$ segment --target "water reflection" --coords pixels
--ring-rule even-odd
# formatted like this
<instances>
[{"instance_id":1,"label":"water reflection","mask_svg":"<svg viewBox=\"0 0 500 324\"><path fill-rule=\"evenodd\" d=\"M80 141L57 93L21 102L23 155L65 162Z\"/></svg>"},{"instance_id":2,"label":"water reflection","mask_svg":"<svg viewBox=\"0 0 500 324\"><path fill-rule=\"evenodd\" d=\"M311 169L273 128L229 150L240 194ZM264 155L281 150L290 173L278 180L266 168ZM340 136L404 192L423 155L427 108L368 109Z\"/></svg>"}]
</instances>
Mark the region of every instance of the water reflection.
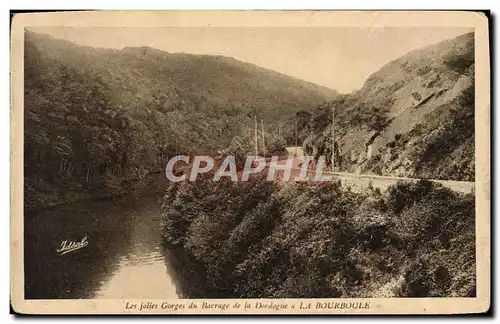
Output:
<instances>
[{"instance_id":1,"label":"water reflection","mask_svg":"<svg viewBox=\"0 0 500 324\"><path fill-rule=\"evenodd\" d=\"M104 282L101 286L97 294L97 298L177 298L176 288L169 275L164 262L165 256L161 247L161 231L160 227L161 217L160 210L157 204L152 202L140 210L140 213L132 213L130 216L131 223L129 241L133 243L128 245L127 253L121 254L118 261L118 270L114 273L112 278Z\"/></svg>"},{"instance_id":2,"label":"water reflection","mask_svg":"<svg viewBox=\"0 0 500 324\"><path fill-rule=\"evenodd\" d=\"M166 265L165 256L162 245L160 224L161 218L158 200L154 197L132 200L128 199L106 200L60 207L25 215L25 295L27 299L52 298L64 299L87 298L177 298L177 293ZM87 235L89 244L83 248L60 256L56 251L64 240L78 241Z\"/></svg>"}]
</instances>

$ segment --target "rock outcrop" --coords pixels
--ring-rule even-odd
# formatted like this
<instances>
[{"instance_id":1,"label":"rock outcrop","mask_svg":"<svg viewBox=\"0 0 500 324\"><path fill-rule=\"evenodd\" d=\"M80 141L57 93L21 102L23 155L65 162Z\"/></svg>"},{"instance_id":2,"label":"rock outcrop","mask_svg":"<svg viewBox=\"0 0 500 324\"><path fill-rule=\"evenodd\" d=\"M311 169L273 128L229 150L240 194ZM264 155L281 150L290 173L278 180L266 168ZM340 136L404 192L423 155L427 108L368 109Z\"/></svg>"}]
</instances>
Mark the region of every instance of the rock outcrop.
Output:
<instances>
[{"instance_id":1,"label":"rock outcrop","mask_svg":"<svg viewBox=\"0 0 500 324\"><path fill-rule=\"evenodd\" d=\"M472 32L437 44L413 51L386 65L377 72L371 75L360 90L350 94L341 96L328 105L322 107L311 121L323 117L330 121L318 129L311 128L312 133L303 144L306 152L320 151L324 155L331 155L331 113L335 109L335 126L336 168L341 171L399 176L474 181L474 38Z\"/></svg>"}]
</instances>

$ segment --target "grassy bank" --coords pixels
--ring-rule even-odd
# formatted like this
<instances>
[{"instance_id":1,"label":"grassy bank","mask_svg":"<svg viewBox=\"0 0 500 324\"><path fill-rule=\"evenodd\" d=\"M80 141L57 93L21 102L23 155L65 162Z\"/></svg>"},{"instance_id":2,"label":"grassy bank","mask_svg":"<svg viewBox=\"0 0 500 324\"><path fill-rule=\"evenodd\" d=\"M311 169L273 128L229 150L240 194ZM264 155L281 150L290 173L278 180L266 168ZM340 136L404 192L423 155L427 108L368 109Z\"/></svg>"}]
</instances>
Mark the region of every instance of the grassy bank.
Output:
<instances>
[{"instance_id":1,"label":"grassy bank","mask_svg":"<svg viewBox=\"0 0 500 324\"><path fill-rule=\"evenodd\" d=\"M178 268L191 275L186 294L190 297L306 297L475 296L475 244L474 195L460 195L424 180L416 184L399 183L384 193L369 191L362 194L343 191L337 183L311 184L289 184L281 186L257 178L252 181L241 183L203 181L170 185L165 194L163 206L164 219L163 230L165 244L182 252L185 263Z\"/></svg>"}]
</instances>

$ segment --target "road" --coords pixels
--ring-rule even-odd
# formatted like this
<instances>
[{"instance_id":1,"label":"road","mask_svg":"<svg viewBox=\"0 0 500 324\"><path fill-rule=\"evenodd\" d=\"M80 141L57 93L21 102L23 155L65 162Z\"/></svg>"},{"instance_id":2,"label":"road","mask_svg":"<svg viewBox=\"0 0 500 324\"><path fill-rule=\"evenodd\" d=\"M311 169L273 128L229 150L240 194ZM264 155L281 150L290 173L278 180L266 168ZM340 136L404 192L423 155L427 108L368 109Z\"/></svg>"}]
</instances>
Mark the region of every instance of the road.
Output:
<instances>
[{"instance_id":1,"label":"road","mask_svg":"<svg viewBox=\"0 0 500 324\"><path fill-rule=\"evenodd\" d=\"M374 188L377 188L384 191L390 186L402 181L415 183L422 179L417 178L399 177L384 176L368 174L360 174L341 172L336 172L324 171L323 174L327 176L332 176L333 180L340 180L343 188L349 188L354 192L360 192L366 190L370 185ZM467 181L439 180L433 179L426 179L432 182L440 184L456 192L465 193L475 193L475 183ZM294 163L294 167L290 177L290 181L294 181L295 177L299 175L300 171L300 167ZM307 176L308 179L314 179L315 171L309 170ZM283 172L281 171L277 171L277 178L283 178Z\"/></svg>"},{"instance_id":2,"label":"road","mask_svg":"<svg viewBox=\"0 0 500 324\"><path fill-rule=\"evenodd\" d=\"M393 177L374 175L333 172L324 172L341 181L343 187L351 187L351 191L360 191L366 189L371 183L374 188L378 188L382 191L386 190L391 185L395 184L400 181L411 182L415 183L422 179L417 178L397 177ZM440 184L454 191L464 193L474 193L475 189L475 182L462 181L442 180L428 179L429 181Z\"/></svg>"},{"instance_id":3,"label":"road","mask_svg":"<svg viewBox=\"0 0 500 324\"><path fill-rule=\"evenodd\" d=\"M402 181L415 183L422 179L417 178L399 177L384 176L369 174L360 174L341 172L336 172L324 171L323 174L327 176L332 176L332 180L340 180L343 188L349 188L354 192L360 192L364 191L371 186L384 191L390 186ZM465 193L475 193L475 183L467 181L439 180L435 179L426 179L428 180L442 185L456 192ZM299 175L301 168L301 159L294 159L291 174L289 181L293 181ZM283 171L277 170L274 179L277 181L283 181ZM190 166L180 166L177 171L181 173L189 173ZM315 170L310 169L307 174L307 179L313 180L315 177ZM284 165L286 162L288 157L284 157L278 160L278 165ZM266 158L267 167L270 167L270 158ZM266 170L262 172L267 172L267 168Z\"/></svg>"}]
</instances>

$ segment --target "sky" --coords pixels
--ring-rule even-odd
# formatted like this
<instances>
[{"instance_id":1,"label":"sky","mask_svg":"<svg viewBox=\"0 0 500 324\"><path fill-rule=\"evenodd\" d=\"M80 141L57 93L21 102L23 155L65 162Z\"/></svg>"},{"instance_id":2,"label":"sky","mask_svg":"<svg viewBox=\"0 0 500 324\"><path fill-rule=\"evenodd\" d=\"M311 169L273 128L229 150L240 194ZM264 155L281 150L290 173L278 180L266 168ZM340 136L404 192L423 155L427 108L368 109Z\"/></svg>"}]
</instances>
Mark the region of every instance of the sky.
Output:
<instances>
[{"instance_id":1,"label":"sky","mask_svg":"<svg viewBox=\"0 0 500 324\"><path fill-rule=\"evenodd\" d=\"M56 38L69 40L78 44L96 47L120 49L129 46L147 46L173 53L184 53L218 55L227 56L334 89L342 93L348 93L361 88L365 80L384 65L412 50L436 43L472 31L470 28L398 27L373 28L353 27L176 27L37 27L28 30L51 35Z\"/></svg>"}]
</instances>

